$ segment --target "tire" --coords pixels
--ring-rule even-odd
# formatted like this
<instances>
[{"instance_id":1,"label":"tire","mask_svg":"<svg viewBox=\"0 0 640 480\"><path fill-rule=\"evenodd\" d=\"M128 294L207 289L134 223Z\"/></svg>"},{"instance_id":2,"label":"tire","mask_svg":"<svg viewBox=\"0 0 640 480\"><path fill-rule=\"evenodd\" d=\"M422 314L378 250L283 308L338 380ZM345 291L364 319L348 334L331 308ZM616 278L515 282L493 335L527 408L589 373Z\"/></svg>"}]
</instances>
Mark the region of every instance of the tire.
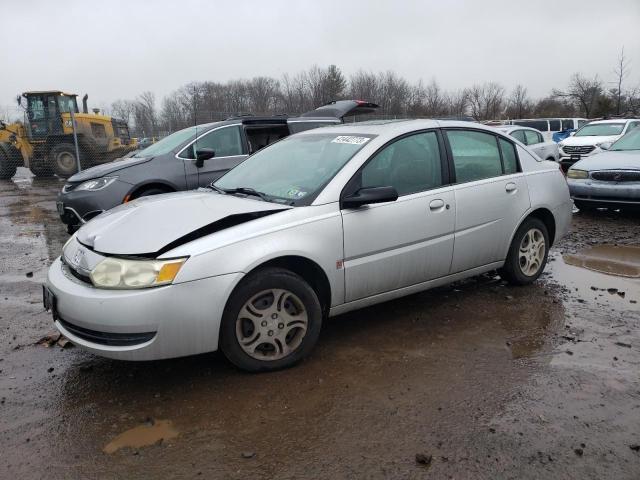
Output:
<instances>
[{"instance_id":1,"label":"tire","mask_svg":"<svg viewBox=\"0 0 640 480\"><path fill-rule=\"evenodd\" d=\"M19 163L18 156L21 161L21 157L20 153L12 144L0 143L0 179L11 179L16 173Z\"/></svg>"},{"instance_id":2,"label":"tire","mask_svg":"<svg viewBox=\"0 0 640 480\"><path fill-rule=\"evenodd\" d=\"M582 212L592 212L596 210L596 208L589 204L585 202L574 200L574 205Z\"/></svg>"},{"instance_id":3,"label":"tire","mask_svg":"<svg viewBox=\"0 0 640 480\"><path fill-rule=\"evenodd\" d=\"M45 159L32 157L29 163L29 167L32 173L37 177L49 177L53 176L54 172L49 163Z\"/></svg>"},{"instance_id":4,"label":"tire","mask_svg":"<svg viewBox=\"0 0 640 480\"><path fill-rule=\"evenodd\" d=\"M272 371L293 366L309 354L318 340L322 322L322 310L317 294L302 277L288 270L277 268L267 268L251 274L241 281L229 298L223 314L220 331L220 347L227 359L238 368L250 372ZM247 315L242 317L241 312Z\"/></svg>"},{"instance_id":5,"label":"tire","mask_svg":"<svg viewBox=\"0 0 640 480\"><path fill-rule=\"evenodd\" d=\"M510 246L504 266L499 271L500 276L509 283L515 285L526 285L535 281L544 270L547 260L550 245L548 231L544 223L540 220L531 216L523 222L516 232ZM533 241L533 245L538 244L540 247L531 246Z\"/></svg>"},{"instance_id":6,"label":"tire","mask_svg":"<svg viewBox=\"0 0 640 480\"><path fill-rule=\"evenodd\" d=\"M78 172L77 161L75 146L69 143L61 143L52 147L48 155L49 162L55 174L62 178L68 178Z\"/></svg>"}]
</instances>

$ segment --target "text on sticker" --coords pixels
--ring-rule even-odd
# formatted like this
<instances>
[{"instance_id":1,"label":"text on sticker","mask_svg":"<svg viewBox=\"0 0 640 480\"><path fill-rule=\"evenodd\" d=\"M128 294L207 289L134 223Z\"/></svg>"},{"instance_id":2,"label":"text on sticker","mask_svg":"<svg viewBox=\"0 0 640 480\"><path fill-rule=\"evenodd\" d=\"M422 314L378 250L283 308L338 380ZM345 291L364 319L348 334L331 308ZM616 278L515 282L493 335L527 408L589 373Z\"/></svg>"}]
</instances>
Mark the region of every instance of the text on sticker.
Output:
<instances>
[{"instance_id":1,"label":"text on sticker","mask_svg":"<svg viewBox=\"0 0 640 480\"><path fill-rule=\"evenodd\" d=\"M361 145L369 141L369 137L349 136L337 136L331 143L352 144L357 145Z\"/></svg>"}]
</instances>

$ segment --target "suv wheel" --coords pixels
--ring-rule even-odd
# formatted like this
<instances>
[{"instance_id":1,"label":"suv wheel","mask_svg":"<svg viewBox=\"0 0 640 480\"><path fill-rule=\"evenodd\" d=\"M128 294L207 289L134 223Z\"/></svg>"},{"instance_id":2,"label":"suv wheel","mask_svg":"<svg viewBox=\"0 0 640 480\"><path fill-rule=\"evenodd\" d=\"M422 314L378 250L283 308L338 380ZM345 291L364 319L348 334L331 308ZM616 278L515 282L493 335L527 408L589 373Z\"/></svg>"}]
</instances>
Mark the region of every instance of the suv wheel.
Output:
<instances>
[{"instance_id":1,"label":"suv wheel","mask_svg":"<svg viewBox=\"0 0 640 480\"><path fill-rule=\"evenodd\" d=\"M235 365L241 369L252 372L276 370L292 366L304 358L312 350L319 336L322 320L321 306L315 291L298 275L287 270L276 268L268 268L252 274L242 281L229 298L223 316L221 327L221 348L226 357Z\"/></svg>"}]
</instances>

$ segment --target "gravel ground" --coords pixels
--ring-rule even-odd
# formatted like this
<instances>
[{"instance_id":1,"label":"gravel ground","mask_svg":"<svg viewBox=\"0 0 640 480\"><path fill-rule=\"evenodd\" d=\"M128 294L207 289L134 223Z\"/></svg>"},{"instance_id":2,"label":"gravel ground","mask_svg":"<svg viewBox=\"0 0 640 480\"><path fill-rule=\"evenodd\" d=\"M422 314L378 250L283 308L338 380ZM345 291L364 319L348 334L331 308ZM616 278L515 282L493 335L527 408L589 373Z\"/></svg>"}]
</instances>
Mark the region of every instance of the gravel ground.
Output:
<instances>
[{"instance_id":1,"label":"gravel ground","mask_svg":"<svg viewBox=\"0 0 640 480\"><path fill-rule=\"evenodd\" d=\"M546 274L531 287L508 287L492 274L479 277L328 320L313 356L296 368L271 374L249 375L233 369L219 353L151 363L127 363L98 358L53 338L37 343L53 331L51 317L42 311L40 286L50 262L58 255L67 236L55 212L55 195L63 183L55 179L32 179L23 168L12 182L0 181L0 463L0 478L403 478L514 478L639 479L640 471L640 279L616 275L616 268L640 262L630 245L639 244L640 216L601 212L575 215L571 234L553 248ZM596 264L615 274L605 274L574 265L589 255L589 246L609 245L624 260Z\"/></svg>"}]
</instances>

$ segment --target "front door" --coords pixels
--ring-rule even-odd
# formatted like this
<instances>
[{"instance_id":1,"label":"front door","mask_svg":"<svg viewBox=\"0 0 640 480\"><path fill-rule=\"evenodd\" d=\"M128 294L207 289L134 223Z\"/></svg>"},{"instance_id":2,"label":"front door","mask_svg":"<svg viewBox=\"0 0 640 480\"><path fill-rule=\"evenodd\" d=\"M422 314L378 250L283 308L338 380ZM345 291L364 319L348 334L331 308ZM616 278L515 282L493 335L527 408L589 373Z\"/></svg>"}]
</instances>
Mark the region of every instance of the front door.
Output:
<instances>
[{"instance_id":1,"label":"front door","mask_svg":"<svg viewBox=\"0 0 640 480\"><path fill-rule=\"evenodd\" d=\"M211 130L198 137L196 141L181 151L178 155L184 162L188 188L204 187L216 180L229 170L247 158L240 126L236 125L230 125ZM215 153L214 157L204 161L203 166L198 168L195 161L197 149L213 149Z\"/></svg>"},{"instance_id":2,"label":"front door","mask_svg":"<svg viewBox=\"0 0 640 480\"><path fill-rule=\"evenodd\" d=\"M457 212L454 249L451 274L482 266L505 259L512 233L530 205L527 183L519 165L515 146L510 141L488 132L462 129L446 131L453 161L457 184L454 189Z\"/></svg>"},{"instance_id":3,"label":"front door","mask_svg":"<svg viewBox=\"0 0 640 480\"><path fill-rule=\"evenodd\" d=\"M455 222L455 205L453 188L448 185L441 140L437 131L427 131L400 138L377 152L351 181L345 190L346 194L365 187L382 186L393 186L400 196L397 201L366 206L356 209L342 209L344 237L344 267L346 291L345 298L347 302L419 283L448 274L453 250L453 234Z\"/></svg>"}]
</instances>

